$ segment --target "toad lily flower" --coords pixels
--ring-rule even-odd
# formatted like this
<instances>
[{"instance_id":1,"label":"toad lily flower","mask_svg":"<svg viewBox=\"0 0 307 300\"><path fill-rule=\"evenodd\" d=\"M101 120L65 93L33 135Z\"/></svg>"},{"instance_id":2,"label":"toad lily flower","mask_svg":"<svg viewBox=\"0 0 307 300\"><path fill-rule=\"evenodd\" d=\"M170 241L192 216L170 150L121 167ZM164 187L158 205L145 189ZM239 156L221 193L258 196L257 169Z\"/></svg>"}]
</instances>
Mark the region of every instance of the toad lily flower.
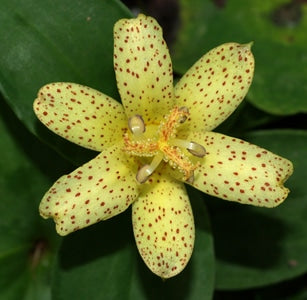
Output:
<instances>
[{"instance_id":1,"label":"toad lily flower","mask_svg":"<svg viewBox=\"0 0 307 300\"><path fill-rule=\"evenodd\" d=\"M268 151L238 139L219 134L211 131L232 113L245 96L251 83L254 69L254 61L249 44L242 45L234 43L223 44L203 56L181 79L174 88L171 59L159 25L153 18L140 15L136 19L120 19L114 26L114 68L122 104L91 88L72 83L52 83L42 87L34 104L34 110L40 121L57 134L74 143L100 152L96 158L57 180L43 198L40 205L40 213L45 218L53 218L56 224L56 230L62 236L100 221L108 219L124 211L132 204L132 222L137 247L144 261L151 271L163 278L172 277L183 270L190 258L194 243L194 220L184 182L208 194L227 200L260 206L273 207L279 204L287 197L288 191L282 184L292 172L292 163Z\"/></svg>"}]
</instances>

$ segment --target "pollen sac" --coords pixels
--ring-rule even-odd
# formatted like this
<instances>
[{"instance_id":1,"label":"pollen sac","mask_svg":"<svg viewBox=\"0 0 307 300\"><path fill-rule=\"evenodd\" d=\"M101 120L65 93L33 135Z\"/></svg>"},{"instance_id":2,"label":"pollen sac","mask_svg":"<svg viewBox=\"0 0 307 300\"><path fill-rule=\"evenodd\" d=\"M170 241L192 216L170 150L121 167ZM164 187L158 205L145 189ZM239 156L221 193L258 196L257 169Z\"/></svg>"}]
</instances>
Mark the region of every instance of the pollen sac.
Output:
<instances>
[{"instance_id":1,"label":"pollen sac","mask_svg":"<svg viewBox=\"0 0 307 300\"><path fill-rule=\"evenodd\" d=\"M128 121L128 126L131 132L135 135L139 135L145 132L145 124L143 119L141 115L135 115L131 117L130 117Z\"/></svg>"},{"instance_id":2,"label":"pollen sac","mask_svg":"<svg viewBox=\"0 0 307 300\"><path fill-rule=\"evenodd\" d=\"M195 142L190 141L189 146L188 145L187 149L191 154L197 157L199 157L201 158L205 156L206 155L206 151L204 147L201 145Z\"/></svg>"},{"instance_id":3,"label":"pollen sac","mask_svg":"<svg viewBox=\"0 0 307 300\"><path fill-rule=\"evenodd\" d=\"M139 170L136 175L136 180L140 183L142 184L146 182L152 173L152 171L150 167L151 166L147 164L145 165L139 169Z\"/></svg>"},{"instance_id":4,"label":"pollen sac","mask_svg":"<svg viewBox=\"0 0 307 300\"><path fill-rule=\"evenodd\" d=\"M188 114L189 116L189 109L187 107L183 106L184 107L179 108L179 111L184 113L184 115L179 119L179 123L181 123L181 124L185 122L187 119Z\"/></svg>"},{"instance_id":5,"label":"pollen sac","mask_svg":"<svg viewBox=\"0 0 307 300\"><path fill-rule=\"evenodd\" d=\"M191 176L186 180L187 183L192 184L193 184L194 180L194 171Z\"/></svg>"}]
</instances>

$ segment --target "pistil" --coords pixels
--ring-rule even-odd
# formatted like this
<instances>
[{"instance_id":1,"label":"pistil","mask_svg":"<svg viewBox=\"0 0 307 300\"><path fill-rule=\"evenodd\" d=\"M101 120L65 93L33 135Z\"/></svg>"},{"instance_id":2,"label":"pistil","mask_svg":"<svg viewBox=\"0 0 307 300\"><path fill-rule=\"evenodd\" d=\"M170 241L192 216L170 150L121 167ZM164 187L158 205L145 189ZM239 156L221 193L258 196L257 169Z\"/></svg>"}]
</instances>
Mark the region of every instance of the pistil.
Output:
<instances>
[{"instance_id":1,"label":"pistil","mask_svg":"<svg viewBox=\"0 0 307 300\"><path fill-rule=\"evenodd\" d=\"M175 107L168 116L166 116L160 125L156 138L148 139L141 135L145 132L146 127L143 118L139 115L135 115L129 118L128 123L129 129L133 137L132 141L127 133L124 137L125 151L133 155L144 157L153 157L151 163L143 165L138 171L136 175L136 180L141 184L146 182L160 164L162 160L169 163L172 168L177 168L183 175L183 180L189 183L192 183L194 179L194 170L197 168L198 164L193 164L190 160L181 150L183 148L187 150L191 155L201 158L206 155L206 151L204 147L196 142L178 139L176 138L177 128L188 119L189 111L187 107Z\"/></svg>"}]
</instances>

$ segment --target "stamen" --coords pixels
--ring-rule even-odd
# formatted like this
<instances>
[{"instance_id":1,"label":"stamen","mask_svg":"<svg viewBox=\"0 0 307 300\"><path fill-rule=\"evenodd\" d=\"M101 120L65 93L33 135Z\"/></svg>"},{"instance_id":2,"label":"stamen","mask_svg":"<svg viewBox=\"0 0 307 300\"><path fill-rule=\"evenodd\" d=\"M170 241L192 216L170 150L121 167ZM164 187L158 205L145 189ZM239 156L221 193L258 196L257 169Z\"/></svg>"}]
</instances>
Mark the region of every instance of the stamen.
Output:
<instances>
[{"instance_id":1,"label":"stamen","mask_svg":"<svg viewBox=\"0 0 307 300\"><path fill-rule=\"evenodd\" d=\"M177 168L183 175L183 180L191 184L194 182L194 170L200 165L190 160L189 155L185 155L181 148L187 149L194 156L201 158L206 155L206 151L204 147L196 142L178 139L176 137L177 129L182 123L186 122L189 116L189 110L186 106L179 107L177 106L172 109L168 115L164 116L164 120L162 121L153 138L149 138L143 134L146 130L144 121L141 115L136 114L128 119L128 125L129 129L133 135L133 137L126 132L124 136L124 151L132 155L143 157L153 157L151 163L143 165L138 171L136 175L136 180L141 184L146 182L162 161L169 164L172 168ZM149 127L149 131L147 135L151 132L154 127Z\"/></svg>"},{"instance_id":2,"label":"stamen","mask_svg":"<svg viewBox=\"0 0 307 300\"><path fill-rule=\"evenodd\" d=\"M141 115L134 115L128 119L128 126L130 130L133 134L137 136L140 135L145 132L145 124L143 119Z\"/></svg>"},{"instance_id":3,"label":"stamen","mask_svg":"<svg viewBox=\"0 0 307 300\"><path fill-rule=\"evenodd\" d=\"M187 183L192 184L193 184L194 180L194 171L191 176L186 180Z\"/></svg>"},{"instance_id":4,"label":"stamen","mask_svg":"<svg viewBox=\"0 0 307 300\"><path fill-rule=\"evenodd\" d=\"M140 184L145 183L155 170L159 165L163 159L163 155L162 153L158 153L153 159L150 165L147 164L140 168L138 172L137 171L136 179Z\"/></svg>"},{"instance_id":5,"label":"stamen","mask_svg":"<svg viewBox=\"0 0 307 300\"><path fill-rule=\"evenodd\" d=\"M169 143L172 145L180 147L185 148L193 155L201 158L205 156L206 155L206 151L204 147L196 142L183 140L179 139L172 139Z\"/></svg>"},{"instance_id":6,"label":"stamen","mask_svg":"<svg viewBox=\"0 0 307 300\"><path fill-rule=\"evenodd\" d=\"M189 144L189 147L187 147L187 150L193 155L197 157L199 157L201 158L205 156L206 155L206 151L204 147L201 145L197 143L191 141Z\"/></svg>"},{"instance_id":7,"label":"stamen","mask_svg":"<svg viewBox=\"0 0 307 300\"><path fill-rule=\"evenodd\" d=\"M141 168L138 171L136 175L136 180L140 183L142 184L146 182L152 173L151 168L150 170L150 165L147 164L145 165Z\"/></svg>"},{"instance_id":8,"label":"stamen","mask_svg":"<svg viewBox=\"0 0 307 300\"><path fill-rule=\"evenodd\" d=\"M185 122L187 119L188 114L189 116L189 109L187 107L183 106L184 107L180 107L179 110L179 111L184 113L179 120L179 124L180 122L181 124Z\"/></svg>"}]
</instances>

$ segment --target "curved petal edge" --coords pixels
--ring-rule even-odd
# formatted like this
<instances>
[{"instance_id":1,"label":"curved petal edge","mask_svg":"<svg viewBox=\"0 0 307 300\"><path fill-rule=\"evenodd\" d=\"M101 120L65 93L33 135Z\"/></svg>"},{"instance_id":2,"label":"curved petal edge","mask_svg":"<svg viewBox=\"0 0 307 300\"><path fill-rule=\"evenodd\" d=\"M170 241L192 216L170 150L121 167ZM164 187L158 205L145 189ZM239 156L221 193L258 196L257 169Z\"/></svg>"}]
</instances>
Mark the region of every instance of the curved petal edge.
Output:
<instances>
[{"instance_id":1,"label":"curved petal edge","mask_svg":"<svg viewBox=\"0 0 307 300\"><path fill-rule=\"evenodd\" d=\"M138 200L133 203L132 208L133 229L138 249L144 261L151 271L162 278L169 278L174 276L181 272L187 264L191 256L194 245L195 232L193 214L187 194L183 184L160 174L154 174L149 180L142 192Z\"/></svg>"},{"instance_id":2,"label":"curved petal edge","mask_svg":"<svg viewBox=\"0 0 307 300\"><path fill-rule=\"evenodd\" d=\"M293 166L290 161L262 148L239 139L212 132L205 133L191 133L189 137L195 141L203 145L207 150L207 154L200 162L200 166L195 171L194 187L206 193L216 197L245 204L249 204L257 206L274 207L282 203L288 195L289 191L283 184L293 172Z\"/></svg>"},{"instance_id":3,"label":"curved petal edge","mask_svg":"<svg viewBox=\"0 0 307 300\"><path fill-rule=\"evenodd\" d=\"M42 217L47 218L53 218L56 224L56 229L59 235L65 235L103 220L108 219L126 210L130 204L134 202L138 195L138 185L135 179L135 173L133 172L132 163L122 152L120 147L116 145L101 153L96 157L71 173L58 179L45 195L40 203L39 210Z\"/></svg>"},{"instance_id":4,"label":"curved petal edge","mask_svg":"<svg viewBox=\"0 0 307 300\"><path fill-rule=\"evenodd\" d=\"M234 111L244 98L248 91L252 81L254 72L254 58L251 49L251 43L247 44L227 43L214 48L197 61L182 77L175 87L175 91L176 103L180 106L185 106L189 108L190 112L190 130L197 131L210 131L215 128L221 123Z\"/></svg>"},{"instance_id":5,"label":"curved petal edge","mask_svg":"<svg viewBox=\"0 0 307 300\"><path fill-rule=\"evenodd\" d=\"M141 114L145 122L153 122L161 119L163 115L167 114L174 104L173 89L173 73L171 60L168 49L163 37L161 28L155 19L140 14L136 19L122 19L117 22L114 27L114 67L116 75L118 89L128 118L136 114Z\"/></svg>"},{"instance_id":6,"label":"curved petal edge","mask_svg":"<svg viewBox=\"0 0 307 300\"><path fill-rule=\"evenodd\" d=\"M122 137L127 127L127 119L122 105L113 99L91 88L74 83L60 82L47 84L39 90L37 98L34 102L33 107L35 113L41 122L51 130L66 139L83 147L98 151L101 151L113 145Z\"/></svg>"}]
</instances>

